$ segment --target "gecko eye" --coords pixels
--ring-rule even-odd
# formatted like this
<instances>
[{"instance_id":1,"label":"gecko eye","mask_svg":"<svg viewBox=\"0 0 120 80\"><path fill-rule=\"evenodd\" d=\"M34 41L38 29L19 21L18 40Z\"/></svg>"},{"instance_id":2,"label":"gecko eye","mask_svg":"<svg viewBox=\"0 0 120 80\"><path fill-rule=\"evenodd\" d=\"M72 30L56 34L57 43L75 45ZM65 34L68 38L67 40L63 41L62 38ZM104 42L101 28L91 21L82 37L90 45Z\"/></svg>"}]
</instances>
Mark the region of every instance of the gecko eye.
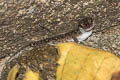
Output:
<instances>
[{"instance_id":1,"label":"gecko eye","mask_svg":"<svg viewBox=\"0 0 120 80\"><path fill-rule=\"evenodd\" d=\"M80 27L87 31L90 30L91 30L91 28L93 25L93 19L89 17L84 17L78 20L78 27Z\"/></svg>"}]
</instances>

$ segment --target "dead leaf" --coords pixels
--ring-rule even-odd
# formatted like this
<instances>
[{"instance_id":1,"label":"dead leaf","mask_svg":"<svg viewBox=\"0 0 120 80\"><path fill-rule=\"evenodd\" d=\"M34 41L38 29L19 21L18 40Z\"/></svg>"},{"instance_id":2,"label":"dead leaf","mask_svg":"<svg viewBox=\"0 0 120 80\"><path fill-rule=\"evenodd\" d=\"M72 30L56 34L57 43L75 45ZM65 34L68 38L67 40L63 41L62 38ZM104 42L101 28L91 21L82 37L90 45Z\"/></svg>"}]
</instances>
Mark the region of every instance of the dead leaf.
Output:
<instances>
[{"instance_id":1,"label":"dead leaf","mask_svg":"<svg viewBox=\"0 0 120 80\"><path fill-rule=\"evenodd\" d=\"M60 55L61 55L59 60L58 63L59 65L57 69L57 79L55 80L111 80L112 74L117 71L120 71L120 59L111 53L97 49L92 48L79 45L80 44L72 43L61 43L57 45L58 51Z\"/></svg>"},{"instance_id":2,"label":"dead leaf","mask_svg":"<svg viewBox=\"0 0 120 80\"><path fill-rule=\"evenodd\" d=\"M24 77L23 80L41 80L38 72L33 72L33 71L29 69L30 70L27 70L25 74L24 73Z\"/></svg>"},{"instance_id":3,"label":"dead leaf","mask_svg":"<svg viewBox=\"0 0 120 80\"><path fill-rule=\"evenodd\" d=\"M35 72L29 69L28 68L24 75L23 80L42 80L39 75L40 75L39 72ZM16 77L18 76L16 76L19 70L19 66L17 65L15 65L10 71L8 74L7 80L16 80Z\"/></svg>"},{"instance_id":4,"label":"dead leaf","mask_svg":"<svg viewBox=\"0 0 120 80\"><path fill-rule=\"evenodd\" d=\"M15 80L16 78L16 76L19 70L19 66L17 65L15 65L10 71L8 74L7 80Z\"/></svg>"},{"instance_id":5,"label":"dead leaf","mask_svg":"<svg viewBox=\"0 0 120 80\"><path fill-rule=\"evenodd\" d=\"M115 71L112 75L112 76L111 80L120 80L120 71L116 72Z\"/></svg>"}]
</instances>

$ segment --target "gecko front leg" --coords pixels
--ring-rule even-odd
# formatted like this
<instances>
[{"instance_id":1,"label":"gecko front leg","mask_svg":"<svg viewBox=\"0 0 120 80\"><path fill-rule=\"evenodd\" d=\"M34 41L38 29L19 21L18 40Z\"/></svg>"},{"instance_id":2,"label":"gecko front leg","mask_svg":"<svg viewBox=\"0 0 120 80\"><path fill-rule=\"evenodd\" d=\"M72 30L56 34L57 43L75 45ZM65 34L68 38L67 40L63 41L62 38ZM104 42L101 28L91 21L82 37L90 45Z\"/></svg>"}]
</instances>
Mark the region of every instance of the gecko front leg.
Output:
<instances>
[{"instance_id":1,"label":"gecko front leg","mask_svg":"<svg viewBox=\"0 0 120 80\"><path fill-rule=\"evenodd\" d=\"M88 32L81 28L79 30L80 32L78 33L82 33L77 36L73 35L72 34L72 39L68 41L76 42L79 43L85 40L92 35L92 30L88 31Z\"/></svg>"},{"instance_id":2,"label":"gecko front leg","mask_svg":"<svg viewBox=\"0 0 120 80\"><path fill-rule=\"evenodd\" d=\"M78 42L84 41L85 40L92 35L92 30L87 32L86 32L82 30L82 32L80 29L80 31L82 34L78 36L77 35Z\"/></svg>"}]
</instances>

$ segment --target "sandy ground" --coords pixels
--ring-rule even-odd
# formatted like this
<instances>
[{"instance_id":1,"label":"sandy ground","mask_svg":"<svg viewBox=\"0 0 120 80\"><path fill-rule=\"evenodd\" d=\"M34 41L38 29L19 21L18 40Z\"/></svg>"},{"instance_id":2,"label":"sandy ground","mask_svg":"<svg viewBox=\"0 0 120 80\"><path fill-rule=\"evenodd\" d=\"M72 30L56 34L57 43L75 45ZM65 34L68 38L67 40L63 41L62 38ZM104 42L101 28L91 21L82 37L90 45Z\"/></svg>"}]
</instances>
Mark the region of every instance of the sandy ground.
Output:
<instances>
[{"instance_id":1,"label":"sandy ground","mask_svg":"<svg viewBox=\"0 0 120 80\"><path fill-rule=\"evenodd\" d=\"M46 39L54 35L56 36L60 34L62 34L76 27L76 22L70 22L77 19L81 16L88 16L93 18L95 22L95 26L93 35L85 41L79 44L83 44L92 47L101 49L107 51L111 52L118 56L120 55L120 8L120 4L119 0L79 0L81 1L75 0L70 0L66 2L65 0L31 0L27 2L26 0L0 0L0 50L0 58L7 56L9 57L10 56L19 52L21 48L22 47L26 45L32 41L38 41L42 39ZM1 59L0 62L0 73L2 69L7 58L5 59Z\"/></svg>"},{"instance_id":2,"label":"sandy ground","mask_svg":"<svg viewBox=\"0 0 120 80\"><path fill-rule=\"evenodd\" d=\"M88 40L84 42L84 44L92 47L101 49L107 51L108 51L115 54L115 55L120 56L120 45L119 47L120 43L120 25L116 26L109 28L105 30L99 31L101 32L93 33L94 34L90 37L89 38Z\"/></svg>"},{"instance_id":3,"label":"sandy ground","mask_svg":"<svg viewBox=\"0 0 120 80\"><path fill-rule=\"evenodd\" d=\"M4 68L5 64L5 62L10 58L8 57L5 58L0 60L0 76L1 78L2 69Z\"/></svg>"}]
</instances>

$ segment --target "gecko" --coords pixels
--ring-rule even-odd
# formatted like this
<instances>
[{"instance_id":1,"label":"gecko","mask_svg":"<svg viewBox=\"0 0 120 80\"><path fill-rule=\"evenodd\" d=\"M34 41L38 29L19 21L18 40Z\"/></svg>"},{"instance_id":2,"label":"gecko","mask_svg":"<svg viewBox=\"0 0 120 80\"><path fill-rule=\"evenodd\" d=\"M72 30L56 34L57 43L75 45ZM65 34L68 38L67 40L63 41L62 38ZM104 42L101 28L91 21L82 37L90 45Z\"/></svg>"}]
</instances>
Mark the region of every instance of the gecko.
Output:
<instances>
[{"instance_id":1,"label":"gecko","mask_svg":"<svg viewBox=\"0 0 120 80\"><path fill-rule=\"evenodd\" d=\"M94 26L94 22L92 18L90 17L82 16L84 17L81 17L74 21L77 21L78 25L77 24L77 28L65 33L56 35L57 36L48 37L48 38L37 41L33 41L25 45L19 49L18 48L17 52L12 55L11 56L11 57L15 55L16 54L17 54L23 50L27 47L29 46L32 47L40 45L47 44L45 43L52 45L56 45L56 43L61 42L75 42L79 43L85 40L92 35L93 30ZM0 59L7 57L5 56L1 56Z\"/></svg>"},{"instance_id":2,"label":"gecko","mask_svg":"<svg viewBox=\"0 0 120 80\"><path fill-rule=\"evenodd\" d=\"M69 32L63 34L59 34L56 36L51 37L38 41L34 41L30 43L30 46L35 46L41 44L47 43L51 45L54 45L59 42L75 42L79 43L85 40L92 35L93 30L94 26L94 22L92 18L91 17L87 17L85 16L79 19L75 20L76 21L78 22L77 29L69 31ZM55 42L57 43L54 43Z\"/></svg>"}]
</instances>

